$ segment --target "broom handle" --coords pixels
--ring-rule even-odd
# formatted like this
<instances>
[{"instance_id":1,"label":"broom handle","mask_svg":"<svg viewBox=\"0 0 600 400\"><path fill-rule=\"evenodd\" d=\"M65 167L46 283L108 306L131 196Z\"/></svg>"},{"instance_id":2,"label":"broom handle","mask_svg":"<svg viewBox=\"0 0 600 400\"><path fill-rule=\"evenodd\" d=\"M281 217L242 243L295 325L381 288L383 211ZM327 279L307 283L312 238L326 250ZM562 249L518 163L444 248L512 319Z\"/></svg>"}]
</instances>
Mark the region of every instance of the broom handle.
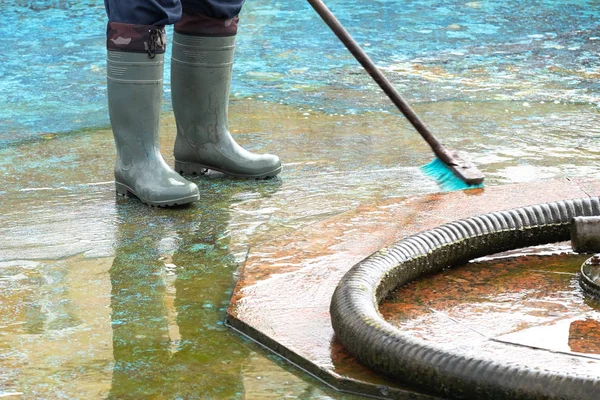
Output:
<instances>
[{"instance_id":1,"label":"broom handle","mask_svg":"<svg viewBox=\"0 0 600 400\"><path fill-rule=\"evenodd\" d=\"M327 7L321 0L307 0L308 2L331 29L357 60L382 89L390 99L409 121L429 145L437 157L448 164L453 163L452 157L442 144L439 142L429 129L378 68L351 36Z\"/></svg>"}]
</instances>

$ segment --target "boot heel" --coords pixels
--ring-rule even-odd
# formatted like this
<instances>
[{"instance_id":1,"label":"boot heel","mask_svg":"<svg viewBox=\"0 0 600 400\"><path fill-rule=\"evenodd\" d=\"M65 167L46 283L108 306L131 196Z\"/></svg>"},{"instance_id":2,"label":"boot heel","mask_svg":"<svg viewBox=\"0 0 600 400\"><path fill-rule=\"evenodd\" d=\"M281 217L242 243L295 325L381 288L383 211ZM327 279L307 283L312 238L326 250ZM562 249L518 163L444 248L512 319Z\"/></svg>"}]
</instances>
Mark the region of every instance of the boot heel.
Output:
<instances>
[{"instance_id":1,"label":"boot heel","mask_svg":"<svg viewBox=\"0 0 600 400\"><path fill-rule=\"evenodd\" d=\"M117 182L115 182L115 186L117 195L119 196L126 197L130 197L130 193L127 187L127 186Z\"/></svg>"},{"instance_id":2,"label":"boot heel","mask_svg":"<svg viewBox=\"0 0 600 400\"><path fill-rule=\"evenodd\" d=\"M209 169L204 166L199 164L192 163L182 162L175 160L174 166L175 171L182 175L184 174L191 175L205 175Z\"/></svg>"}]
</instances>

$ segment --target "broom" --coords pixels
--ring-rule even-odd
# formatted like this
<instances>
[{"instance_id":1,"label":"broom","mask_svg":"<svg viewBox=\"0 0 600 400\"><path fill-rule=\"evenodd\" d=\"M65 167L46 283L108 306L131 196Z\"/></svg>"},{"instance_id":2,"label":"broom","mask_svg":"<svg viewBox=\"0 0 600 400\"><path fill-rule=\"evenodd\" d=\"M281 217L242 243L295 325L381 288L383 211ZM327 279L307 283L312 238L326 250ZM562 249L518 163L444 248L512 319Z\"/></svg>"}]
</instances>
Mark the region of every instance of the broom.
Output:
<instances>
[{"instance_id":1,"label":"broom","mask_svg":"<svg viewBox=\"0 0 600 400\"><path fill-rule=\"evenodd\" d=\"M429 145L437 158L420 169L426 174L435 179L443 190L459 190L481 185L485 177L472 162L468 160L464 154L448 149L441 144L417 115L411 107L401 96L368 56L354 40L337 19L321 0L307 0L308 2L351 53L387 95Z\"/></svg>"}]
</instances>

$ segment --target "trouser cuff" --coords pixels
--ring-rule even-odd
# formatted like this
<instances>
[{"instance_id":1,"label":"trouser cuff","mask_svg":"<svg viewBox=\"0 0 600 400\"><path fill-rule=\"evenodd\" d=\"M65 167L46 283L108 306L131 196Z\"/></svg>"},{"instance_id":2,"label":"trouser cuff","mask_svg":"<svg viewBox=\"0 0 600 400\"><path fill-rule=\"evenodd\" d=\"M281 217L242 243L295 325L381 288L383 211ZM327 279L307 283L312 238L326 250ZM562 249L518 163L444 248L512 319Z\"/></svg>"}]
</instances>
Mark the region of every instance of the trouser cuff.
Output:
<instances>
[{"instance_id":1,"label":"trouser cuff","mask_svg":"<svg viewBox=\"0 0 600 400\"><path fill-rule=\"evenodd\" d=\"M163 26L130 24L117 22L109 22L107 28L107 50L113 50L131 52L148 53L151 57L155 54L161 54L165 52L166 48L166 34Z\"/></svg>"}]
</instances>

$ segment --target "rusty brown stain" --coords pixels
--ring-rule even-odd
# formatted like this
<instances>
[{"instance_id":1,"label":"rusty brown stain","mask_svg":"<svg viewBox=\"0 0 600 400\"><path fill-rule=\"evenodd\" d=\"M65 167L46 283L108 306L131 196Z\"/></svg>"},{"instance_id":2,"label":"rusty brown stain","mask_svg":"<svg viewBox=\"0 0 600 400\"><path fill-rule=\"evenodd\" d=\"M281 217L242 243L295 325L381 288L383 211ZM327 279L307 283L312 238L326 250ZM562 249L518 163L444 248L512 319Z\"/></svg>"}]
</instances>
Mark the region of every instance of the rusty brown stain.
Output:
<instances>
[{"instance_id":1,"label":"rusty brown stain","mask_svg":"<svg viewBox=\"0 0 600 400\"><path fill-rule=\"evenodd\" d=\"M547 182L517 184L458 192L433 194L421 197L384 199L371 204L361 204L354 209L252 248L237 285L228 312L231 317L261 332L281 345L295 349L305 366L312 366L335 375L360 380L370 380L362 367L335 341L328 313L331 296L339 280L351 266L381 248L414 233L454 220L483 213L546 202L586 196L582 189L588 183L559 179ZM489 273L479 270L449 279L447 284L452 284L456 301L467 296L476 297L499 290L509 290L518 286L507 281L486 287L490 280ZM418 282L412 286L413 292L407 298L394 304L394 313L402 311L409 317L422 313L424 305L437 289ZM553 281L556 277L532 276L522 282L523 287L533 289ZM467 293L467 286L481 278L483 283L475 286L472 293ZM435 305L449 307L454 300L449 299ZM519 322L510 321L509 327L517 329ZM302 325L294 322L302 315ZM485 313L485 308L478 308L476 312ZM386 305L381 312L387 313Z\"/></svg>"},{"instance_id":2,"label":"rusty brown stain","mask_svg":"<svg viewBox=\"0 0 600 400\"><path fill-rule=\"evenodd\" d=\"M588 318L584 320L573 321L570 325L568 344L572 351L576 352L592 354L600 354L600 323L599 321Z\"/></svg>"}]
</instances>

